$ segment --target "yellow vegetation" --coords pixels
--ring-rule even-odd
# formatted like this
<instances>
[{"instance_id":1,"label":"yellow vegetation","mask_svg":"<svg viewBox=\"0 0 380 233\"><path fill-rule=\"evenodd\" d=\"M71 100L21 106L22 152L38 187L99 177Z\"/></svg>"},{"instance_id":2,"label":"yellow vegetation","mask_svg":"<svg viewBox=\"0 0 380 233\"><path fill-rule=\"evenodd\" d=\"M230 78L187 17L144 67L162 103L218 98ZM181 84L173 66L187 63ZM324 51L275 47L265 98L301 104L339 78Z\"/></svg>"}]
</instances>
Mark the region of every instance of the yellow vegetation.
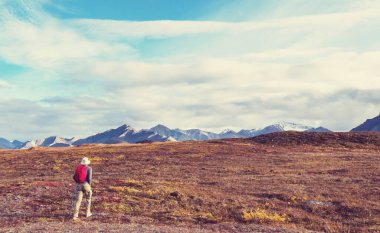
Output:
<instances>
[{"instance_id":1,"label":"yellow vegetation","mask_svg":"<svg viewBox=\"0 0 380 233\"><path fill-rule=\"evenodd\" d=\"M157 190L148 189L148 190L144 192L149 196L153 196L159 194L159 191Z\"/></svg>"},{"instance_id":2,"label":"yellow vegetation","mask_svg":"<svg viewBox=\"0 0 380 233\"><path fill-rule=\"evenodd\" d=\"M142 182L138 180L130 179L131 178L125 180L125 185L130 186L143 186L143 182Z\"/></svg>"},{"instance_id":3,"label":"yellow vegetation","mask_svg":"<svg viewBox=\"0 0 380 233\"><path fill-rule=\"evenodd\" d=\"M141 191L137 189L132 187L118 186L109 186L108 188L112 191L114 191L120 193L126 191L124 192L131 193L138 193Z\"/></svg>"},{"instance_id":4,"label":"yellow vegetation","mask_svg":"<svg viewBox=\"0 0 380 233\"><path fill-rule=\"evenodd\" d=\"M286 220L286 214L280 215L276 213L274 214L267 213L266 211L259 208L255 209L257 210L245 211L244 210L241 217L243 221L250 222L261 222L259 223L266 222L285 222Z\"/></svg>"},{"instance_id":5,"label":"yellow vegetation","mask_svg":"<svg viewBox=\"0 0 380 233\"><path fill-rule=\"evenodd\" d=\"M216 217L210 212L205 212L207 213L204 213L202 217L207 220L211 222L218 222L220 219Z\"/></svg>"},{"instance_id":6,"label":"yellow vegetation","mask_svg":"<svg viewBox=\"0 0 380 233\"><path fill-rule=\"evenodd\" d=\"M109 186L109 189L116 192L123 192L125 188L126 187L120 186Z\"/></svg>"},{"instance_id":7,"label":"yellow vegetation","mask_svg":"<svg viewBox=\"0 0 380 233\"><path fill-rule=\"evenodd\" d=\"M126 204L119 203L121 204L102 204L101 203L100 208L105 210L108 211L116 212L121 213L129 212L133 210L131 207L124 205Z\"/></svg>"},{"instance_id":8,"label":"yellow vegetation","mask_svg":"<svg viewBox=\"0 0 380 233\"><path fill-rule=\"evenodd\" d=\"M91 157L89 158L91 162L91 163L95 163L96 164L104 160L107 160L105 158L97 157Z\"/></svg>"},{"instance_id":9,"label":"yellow vegetation","mask_svg":"<svg viewBox=\"0 0 380 233\"><path fill-rule=\"evenodd\" d=\"M111 209L115 212L129 212L130 210L130 208L123 204L115 204L117 205L112 205Z\"/></svg>"},{"instance_id":10,"label":"yellow vegetation","mask_svg":"<svg viewBox=\"0 0 380 233\"><path fill-rule=\"evenodd\" d=\"M134 188L130 187L125 187L125 190L129 193L136 193L140 192L140 191Z\"/></svg>"},{"instance_id":11,"label":"yellow vegetation","mask_svg":"<svg viewBox=\"0 0 380 233\"><path fill-rule=\"evenodd\" d=\"M47 222L50 220L48 218L44 217L40 217L36 219L40 222Z\"/></svg>"}]
</instances>

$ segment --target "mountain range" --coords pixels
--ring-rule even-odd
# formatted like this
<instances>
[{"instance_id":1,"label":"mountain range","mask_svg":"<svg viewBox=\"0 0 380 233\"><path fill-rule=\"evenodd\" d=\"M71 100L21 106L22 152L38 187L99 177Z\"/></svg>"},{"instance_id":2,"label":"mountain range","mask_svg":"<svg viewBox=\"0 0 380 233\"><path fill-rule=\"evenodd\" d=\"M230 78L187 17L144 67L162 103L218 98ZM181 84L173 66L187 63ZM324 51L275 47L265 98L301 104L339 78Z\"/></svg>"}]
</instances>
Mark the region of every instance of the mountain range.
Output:
<instances>
[{"instance_id":1,"label":"mountain range","mask_svg":"<svg viewBox=\"0 0 380 233\"><path fill-rule=\"evenodd\" d=\"M329 129L322 127L313 128L313 127L300 124L285 122L284 121L270 125L260 129L243 129L237 132L233 130L227 129L219 133L210 132L199 129L192 129L184 130L176 128L177 129L171 129L163 125L159 124L149 129L136 130L135 128L125 124L117 128L108 130L82 139L72 138L66 138L57 136L53 136L40 140L32 140L25 142L21 142L16 140L10 141L4 138L0 138L0 148L7 149L26 149L34 147L62 147L77 146L85 144L105 144L128 143L153 142L178 141L199 140L219 139L230 138L244 138L253 137L274 132L291 131L320 132L331 132ZM351 132L361 131L363 132L368 131L372 132L373 131L380 132L380 115L374 118L366 120L364 123L352 129Z\"/></svg>"},{"instance_id":2,"label":"mountain range","mask_svg":"<svg viewBox=\"0 0 380 233\"><path fill-rule=\"evenodd\" d=\"M125 124L115 129L108 130L104 132L88 137L84 139L80 139L72 143L74 145L91 144L96 143L109 144L124 143L122 142L132 143L145 142L149 141L153 142L176 141L168 136L158 134L152 131L146 130L137 130L128 125Z\"/></svg>"},{"instance_id":3,"label":"mountain range","mask_svg":"<svg viewBox=\"0 0 380 233\"><path fill-rule=\"evenodd\" d=\"M254 137L260 135L274 132L289 131L291 130L296 131L322 132L327 132L331 130L321 127L315 128L299 124L286 122L280 122L260 129L241 130L237 132L227 129L219 133L216 133L205 131L198 129L183 130L179 129L171 129L163 125L158 125L148 130L152 131L158 134L173 138L177 141L196 140L222 139L225 138L241 138Z\"/></svg>"},{"instance_id":4,"label":"mountain range","mask_svg":"<svg viewBox=\"0 0 380 233\"><path fill-rule=\"evenodd\" d=\"M284 122L280 122L260 129L241 130L237 132L227 129L219 133L210 132L199 129L194 129L184 130L176 128L177 129L172 129L160 124L148 129L137 130L130 126L125 124L117 128L108 130L82 139L72 138L67 138L56 136L52 136L42 140L38 139L28 141L23 143L19 141L9 141L3 138L0 138L0 148L7 149L28 149L34 147L62 147L77 146L85 144L105 144L128 143L151 142L179 141L198 140L220 139L227 138L241 138L254 137L259 135L268 133L292 130L299 131L313 131L317 132L330 130L322 127L316 128L299 124Z\"/></svg>"}]
</instances>

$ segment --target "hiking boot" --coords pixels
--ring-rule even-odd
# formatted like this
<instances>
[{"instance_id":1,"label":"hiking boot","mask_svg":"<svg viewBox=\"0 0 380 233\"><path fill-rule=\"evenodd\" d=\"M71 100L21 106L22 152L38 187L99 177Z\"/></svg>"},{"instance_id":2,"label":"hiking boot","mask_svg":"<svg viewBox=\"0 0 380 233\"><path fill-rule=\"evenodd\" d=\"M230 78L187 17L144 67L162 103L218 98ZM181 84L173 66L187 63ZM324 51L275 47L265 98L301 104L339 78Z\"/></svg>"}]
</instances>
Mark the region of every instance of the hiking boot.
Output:
<instances>
[{"instance_id":1,"label":"hiking boot","mask_svg":"<svg viewBox=\"0 0 380 233\"><path fill-rule=\"evenodd\" d=\"M75 222L79 222L80 221L79 217L74 217L73 220Z\"/></svg>"},{"instance_id":2,"label":"hiking boot","mask_svg":"<svg viewBox=\"0 0 380 233\"><path fill-rule=\"evenodd\" d=\"M86 218L88 218L92 216L92 213L87 213L86 216Z\"/></svg>"}]
</instances>

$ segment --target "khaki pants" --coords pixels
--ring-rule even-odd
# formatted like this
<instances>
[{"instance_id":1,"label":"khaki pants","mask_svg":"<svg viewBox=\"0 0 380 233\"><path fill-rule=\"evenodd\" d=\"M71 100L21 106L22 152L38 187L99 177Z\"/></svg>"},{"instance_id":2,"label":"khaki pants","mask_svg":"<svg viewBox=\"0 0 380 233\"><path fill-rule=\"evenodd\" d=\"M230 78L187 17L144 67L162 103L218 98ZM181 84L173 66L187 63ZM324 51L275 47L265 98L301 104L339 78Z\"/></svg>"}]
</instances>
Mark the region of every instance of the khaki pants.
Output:
<instances>
[{"instance_id":1,"label":"khaki pants","mask_svg":"<svg viewBox=\"0 0 380 233\"><path fill-rule=\"evenodd\" d=\"M91 186L86 182L82 184L75 183L75 189L77 194L75 208L74 214L74 218L77 217L78 217L81 204L83 198L83 194L85 195L87 202L86 216L88 216L91 212L91 203L92 193Z\"/></svg>"}]
</instances>

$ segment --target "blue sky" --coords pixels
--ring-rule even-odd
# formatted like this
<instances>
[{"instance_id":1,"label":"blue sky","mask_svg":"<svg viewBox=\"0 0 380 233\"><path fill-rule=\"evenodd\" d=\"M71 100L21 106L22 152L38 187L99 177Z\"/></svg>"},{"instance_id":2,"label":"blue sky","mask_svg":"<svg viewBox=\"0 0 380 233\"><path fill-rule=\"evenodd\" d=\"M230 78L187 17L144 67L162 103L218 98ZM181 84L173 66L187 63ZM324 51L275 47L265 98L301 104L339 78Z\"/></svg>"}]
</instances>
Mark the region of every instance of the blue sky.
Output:
<instances>
[{"instance_id":1,"label":"blue sky","mask_svg":"<svg viewBox=\"0 0 380 233\"><path fill-rule=\"evenodd\" d=\"M83 18L102 19L125 20L139 21L154 20L191 20L208 19L210 12L215 12L232 1L224 0L207 1L201 0L194 0L190 1L186 0L147 0L143 1L135 0L115 0L111 1L93 0L83 0L81 1L65 1L64 5L61 1L54 1L52 5L48 5L44 8L53 13L58 17L64 19ZM259 5L261 1L254 1Z\"/></svg>"},{"instance_id":2,"label":"blue sky","mask_svg":"<svg viewBox=\"0 0 380 233\"><path fill-rule=\"evenodd\" d=\"M239 0L111 0L107 1L95 0L35 0L0 0L0 116L0 137L24 140L54 135L82 137L126 123L138 128L147 128L159 123L175 128L199 128L215 131L231 128L235 130L257 128L282 120L329 128L340 131L349 130L366 119L379 115L380 100L380 2L369 0L356 1L352 0L318 0L314 1L296 0L279 1Z\"/></svg>"}]
</instances>

